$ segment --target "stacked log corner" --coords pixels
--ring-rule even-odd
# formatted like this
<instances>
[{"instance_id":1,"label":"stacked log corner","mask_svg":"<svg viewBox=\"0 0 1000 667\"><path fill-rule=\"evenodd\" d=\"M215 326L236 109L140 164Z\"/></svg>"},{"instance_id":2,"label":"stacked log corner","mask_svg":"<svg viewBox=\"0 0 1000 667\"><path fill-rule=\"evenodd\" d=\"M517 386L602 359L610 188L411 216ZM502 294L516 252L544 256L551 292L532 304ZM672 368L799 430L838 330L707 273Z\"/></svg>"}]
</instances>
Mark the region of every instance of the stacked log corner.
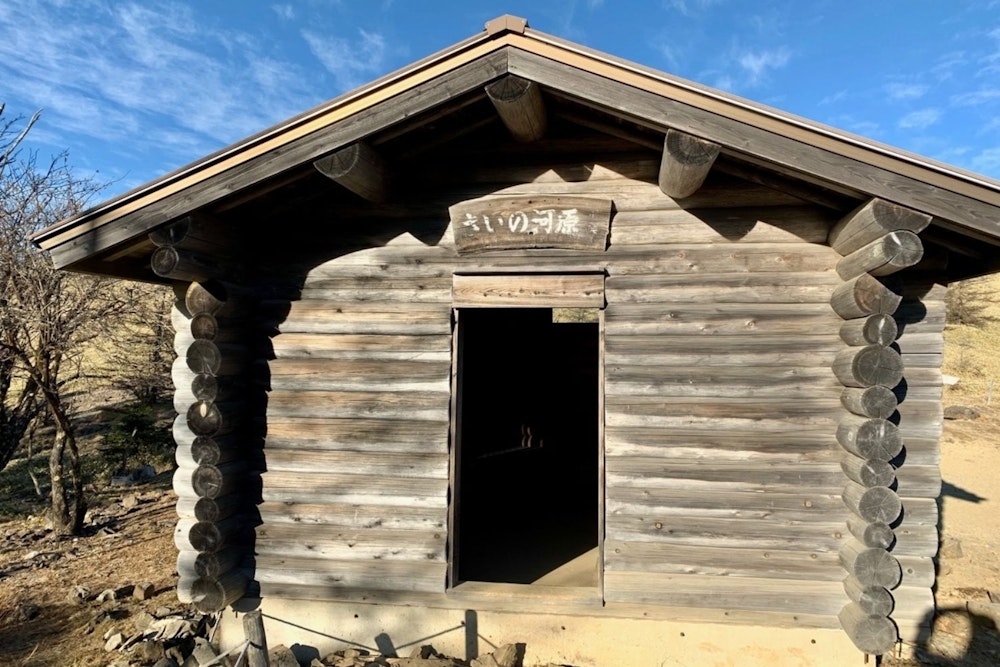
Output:
<instances>
[{"instance_id":1,"label":"stacked log corner","mask_svg":"<svg viewBox=\"0 0 1000 667\"><path fill-rule=\"evenodd\" d=\"M247 406L253 403L253 381L249 376L253 310L255 301L250 291L212 280L220 265L197 258L220 253L225 245L204 219L186 218L150 233L157 247L152 269L162 277L176 280L177 300L171 314L175 331L175 351L178 356L173 366L174 406L178 414L173 425L177 464L173 484L178 497L174 542L177 548L178 598L205 613L219 611L246 594L250 579L246 567L253 548L255 499L251 493L250 474L262 446L262 435L254 431Z\"/></svg>"},{"instance_id":2,"label":"stacked log corner","mask_svg":"<svg viewBox=\"0 0 1000 667\"><path fill-rule=\"evenodd\" d=\"M896 491L897 469L892 465L904 447L898 424L893 420L899 399L893 390L903 379L904 367L901 355L892 347L899 331L893 316L903 299L898 289L890 289L879 279L917 264L924 251L917 235L930 221L929 216L874 199L848 214L832 228L827 243L842 256L836 271L844 282L833 293L830 304L845 321L839 333L846 346L836 357L832 370L844 388L841 399L845 411L837 428L837 440L843 449L842 468L846 477L842 499L849 511L847 539L840 548L840 560L847 573L843 586L849 601L839 614L840 624L858 648L867 654L881 655L890 651L900 636L892 617L895 603L892 591L901 583L903 569L893 552L897 536L892 527L902 513L902 503Z\"/></svg>"}]
</instances>

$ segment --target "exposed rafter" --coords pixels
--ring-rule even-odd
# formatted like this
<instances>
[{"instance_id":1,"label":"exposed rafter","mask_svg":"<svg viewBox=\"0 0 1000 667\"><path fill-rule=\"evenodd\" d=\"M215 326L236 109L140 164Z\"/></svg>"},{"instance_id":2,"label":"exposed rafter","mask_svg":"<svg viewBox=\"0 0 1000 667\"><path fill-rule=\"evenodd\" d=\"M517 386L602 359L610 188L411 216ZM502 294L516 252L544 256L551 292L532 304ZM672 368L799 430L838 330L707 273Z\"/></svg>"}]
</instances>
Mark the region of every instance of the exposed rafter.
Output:
<instances>
[{"instance_id":1,"label":"exposed rafter","mask_svg":"<svg viewBox=\"0 0 1000 667\"><path fill-rule=\"evenodd\" d=\"M374 202L383 202L388 198L389 186L388 169L382 157L373 149L363 142L357 142L313 162L316 169L332 180L365 199Z\"/></svg>"},{"instance_id":2,"label":"exposed rafter","mask_svg":"<svg viewBox=\"0 0 1000 667\"><path fill-rule=\"evenodd\" d=\"M504 124L516 141L527 143L539 139L545 134L547 126L546 107L537 83L512 75L508 75L486 86L486 93Z\"/></svg>"},{"instance_id":3,"label":"exposed rafter","mask_svg":"<svg viewBox=\"0 0 1000 667\"><path fill-rule=\"evenodd\" d=\"M720 145L670 128L665 135L662 158L658 180L661 191L673 198L680 199L690 196L701 187L712 167L721 149Z\"/></svg>"}]
</instances>

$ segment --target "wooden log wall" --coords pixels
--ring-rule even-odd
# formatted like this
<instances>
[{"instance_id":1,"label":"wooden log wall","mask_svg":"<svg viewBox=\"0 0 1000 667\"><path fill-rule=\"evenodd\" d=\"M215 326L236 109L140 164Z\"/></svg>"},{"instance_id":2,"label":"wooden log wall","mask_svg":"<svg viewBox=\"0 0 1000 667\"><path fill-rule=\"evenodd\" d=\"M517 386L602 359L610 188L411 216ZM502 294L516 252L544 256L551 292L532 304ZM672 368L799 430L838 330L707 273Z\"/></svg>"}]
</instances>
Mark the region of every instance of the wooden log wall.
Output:
<instances>
[{"instance_id":1,"label":"wooden log wall","mask_svg":"<svg viewBox=\"0 0 1000 667\"><path fill-rule=\"evenodd\" d=\"M212 279L223 272L224 259L198 264L155 261L157 257L184 257L195 251L224 258L234 245L227 242L222 228L212 221L188 218L154 231L150 236L159 247L154 255L153 268L161 276L178 280L176 291L179 297L172 311L177 358L173 366L174 406L178 414L173 427L177 466L172 484L178 497L177 511L179 518L173 539L177 548L178 598L205 612L218 612L247 593L252 568L253 528L257 523L252 478L255 470L259 470L262 439L253 414L260 401L254 398L264 390L251 378L256 296L252 290Z\"/></svg>"},{"instance_id":2,"label":"wooden log wall","mask_svg":"<svg viewBox=\"0 0 1000 667\"><path fill-rule=\"evenodd\" d=\"M872 199L841 219L832 229L828 241L841 256L836 270L844 282L833 291L831 306L845 321L839 331L845 346L837 355L831 369L844 388L840 398L844 409L835 434L843 450L841 464L845 478L841 498L850 512L847 522L848 536L838 552L847 575L843 583L847 601L838 615L841 625L860 650L877 655L888 653L899 639L915 640L921 626L930 622L933 611L933 556L937 550L936 509L933 503L941 488L936 456L941 421L940 390L943 312L932 314L919 297L928 290L918 282L905 292L898 278L893 290L878 278L899 273L919 263L924 250L917 234L929 223L931 217Z\"/></svg>"},{"instance_id":3,"label":"wooden log wall","mask_svg":"<svg viewBox=\"0 0 1000 667\"><path fill-rule=\"evenodd\" d=\"M262 594L323 599L445 600L452 277L453 273L605 272L607 301L604 357L606 373L604 592L607 610L638 615L649 609L726 609L725 620L836 628L844 594L839 551L851 538L841 497L845 481L836 437L842 385L829 371L843 344L838 336L841 320L829 307L830 294L844 281L835 270L840 256L825 244L836 215L769 188L715 175L680 204L658 188L660 159L621 144L606 160L559 163L560 150L578 155L580 145L542 139L534 144L552 161L543 169L525 165L516 155L464 159L455 171L440 170L415 207L338 209L338 222L400 231L384 246L343 254L313 268L273 343L261 528L257 536L257 574ZM513 250L457 255L449 229L438 242L423 242L442 221L433 213L465 198L516 195L587 195L613 199L616 211L607 251ZM851 401L880 404L889 399L874 391ZM857 473L862 481L885 472L875 466ZM854 440L867 447L867 429Z\"/></svg>"}]
</instances>

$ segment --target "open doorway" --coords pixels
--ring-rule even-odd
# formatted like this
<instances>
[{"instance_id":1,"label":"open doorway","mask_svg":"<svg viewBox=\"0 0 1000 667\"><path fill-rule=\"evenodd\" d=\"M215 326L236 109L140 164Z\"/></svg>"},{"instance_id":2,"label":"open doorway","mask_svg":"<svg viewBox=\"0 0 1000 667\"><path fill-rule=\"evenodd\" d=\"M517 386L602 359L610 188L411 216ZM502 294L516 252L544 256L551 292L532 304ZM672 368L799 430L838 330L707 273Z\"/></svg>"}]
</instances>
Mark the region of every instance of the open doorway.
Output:
<instances>
[{"instance_id":1,"label":"open doorway","mask_svg":"<svg viewBox=\"0 0 1000 667\"><path fill-rule=\"evenodd\" d=\"M551 308L464 308L459 311L457 370L456 461L454 487L455 535L452 555L454 582L475 581L574 586L597 586L599 511L599 425L600 327L596 317L565 318Z\"/></svg>"}]
</instances>

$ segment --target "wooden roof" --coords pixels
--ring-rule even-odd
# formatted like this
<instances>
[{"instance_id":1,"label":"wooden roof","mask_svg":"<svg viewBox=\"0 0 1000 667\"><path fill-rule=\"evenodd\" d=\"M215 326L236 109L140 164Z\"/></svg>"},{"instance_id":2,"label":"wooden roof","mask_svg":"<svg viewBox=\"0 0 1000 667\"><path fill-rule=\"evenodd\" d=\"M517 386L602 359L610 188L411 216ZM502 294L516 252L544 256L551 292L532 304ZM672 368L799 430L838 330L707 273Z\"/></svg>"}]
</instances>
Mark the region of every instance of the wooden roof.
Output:
<instances>
[{"instance_id":1,"label":"wooden roof","mask_svg":"<svg viewBox=\"0 0 1000 667\"><path fill-rule=\"evenodd\" d=\"M571 121L651 147L662 145L663 135L670 128L721 145L720 163L750 179L793 191L811 191L816 201L857 202L876 197L935 216L930 231L945 246L981 260L979 271L992 270L996 244L1000 246L1000 182L853 135L532 30L523 19L506 16L491 21L480 34L57 224L37 234L34 242L51 253L57 267L137 277L136 260L150 254L149 230L184 215L228 202L242 203L302 179L315 160L361 140L376 146L391 144L397 153L414 153L457 136L480 118L494 113L485 101L484 86L510 73L537 84Z\"/></svg>"}]
</instances>

